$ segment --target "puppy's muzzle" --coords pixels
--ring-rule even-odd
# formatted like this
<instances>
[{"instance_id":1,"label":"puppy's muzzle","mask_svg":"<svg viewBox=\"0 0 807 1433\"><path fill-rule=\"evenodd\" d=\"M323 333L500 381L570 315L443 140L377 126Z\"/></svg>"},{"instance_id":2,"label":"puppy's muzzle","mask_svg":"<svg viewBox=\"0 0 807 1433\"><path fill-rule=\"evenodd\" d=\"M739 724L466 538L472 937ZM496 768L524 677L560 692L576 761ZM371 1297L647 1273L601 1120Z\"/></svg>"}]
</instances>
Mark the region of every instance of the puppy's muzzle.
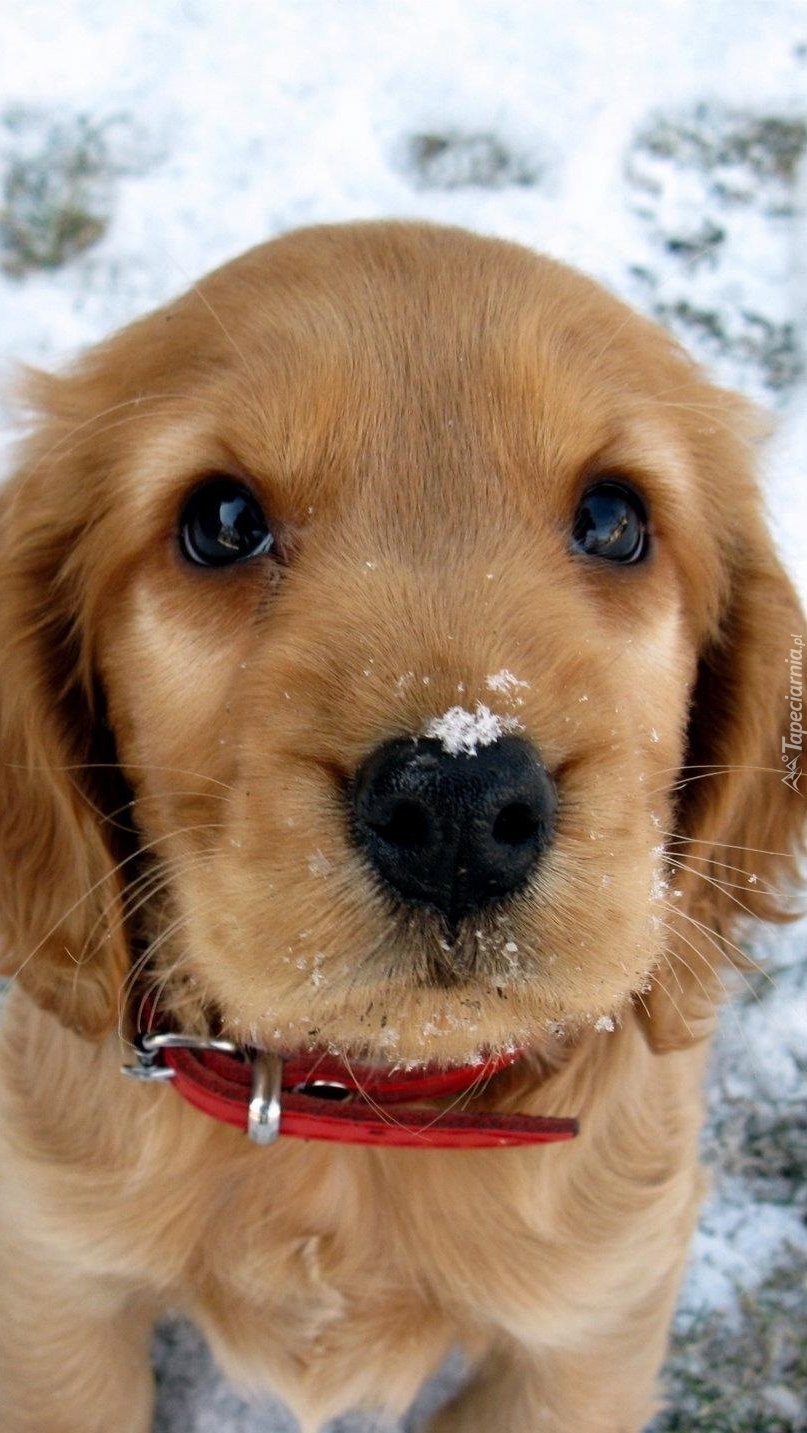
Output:
<instances>
[{"instance_id":1,"label":"puppy's muzzle","mask_svg":"<svg viewBox=\"0 0 807 1433\"><path fill-rule=\"evenodd\" d=\"M383 744L370 754L358 771L351 790L353 839L389 893L407 905L430 907L441 916L451 932L463 918L492 904L501 903L522 889L553 839L557 801L554 784L532 746L523 738L507 736L470 754L449 754L436 739L394 739Z\"/></svg>"}]
</instances>

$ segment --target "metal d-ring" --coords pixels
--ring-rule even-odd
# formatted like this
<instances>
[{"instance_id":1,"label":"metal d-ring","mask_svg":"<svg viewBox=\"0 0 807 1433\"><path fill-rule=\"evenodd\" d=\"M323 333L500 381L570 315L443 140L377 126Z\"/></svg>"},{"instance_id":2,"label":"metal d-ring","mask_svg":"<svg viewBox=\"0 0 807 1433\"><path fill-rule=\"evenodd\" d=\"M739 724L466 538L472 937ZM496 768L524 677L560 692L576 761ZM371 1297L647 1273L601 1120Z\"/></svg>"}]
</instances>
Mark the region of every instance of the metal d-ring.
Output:
<instances>
[{"instance_id":1,"label":"metal d-ring","mask_svg":"<svg viewBox=\"0 0 807 1433\"><path fill-rule=\"evenodd\" d=\"M280 1133L282 1075L283 1061L279 1056L265 1052L256 1052L253 1061L252 1089L248 1110L248 1136L254 1143L263 1146L273 1143Z\"/></svg>"}]
</instances>

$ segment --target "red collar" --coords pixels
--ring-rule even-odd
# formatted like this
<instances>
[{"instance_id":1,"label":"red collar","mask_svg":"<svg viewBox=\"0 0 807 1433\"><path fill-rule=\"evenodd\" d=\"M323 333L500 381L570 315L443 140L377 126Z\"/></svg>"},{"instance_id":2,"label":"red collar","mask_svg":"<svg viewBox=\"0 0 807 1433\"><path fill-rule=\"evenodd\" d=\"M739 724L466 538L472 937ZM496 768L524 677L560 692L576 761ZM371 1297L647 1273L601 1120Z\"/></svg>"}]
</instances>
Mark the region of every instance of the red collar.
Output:
<instances>
[{"instance_id":1,"label":"red collar","mask_svg":"<svg viewBox=\"0 0 807 1433\"><path fill-rule=\"evenodd\" d=\"M489 1058L476 1065L445 1069L427 1065L410 1070L350 1065L325 1054L285 1059L261 1052L242 1052L230 1042L154 1031L136 1039L137 1066L123 1066L125 1073L144 1080L170 1080L178 1093L193 1106L216 1119L247 1131L256 1144L271 1144L279 1135L350 1143L421 1148L477 1148L543 1144L571 1139L578 1133L577 1120L456 1108L462 1096L486 1089L489 1079L516 1063L523 1052ZM454 1096L456 1103L444 1109L419 1103Z\"/></svg>"}]
</instances>

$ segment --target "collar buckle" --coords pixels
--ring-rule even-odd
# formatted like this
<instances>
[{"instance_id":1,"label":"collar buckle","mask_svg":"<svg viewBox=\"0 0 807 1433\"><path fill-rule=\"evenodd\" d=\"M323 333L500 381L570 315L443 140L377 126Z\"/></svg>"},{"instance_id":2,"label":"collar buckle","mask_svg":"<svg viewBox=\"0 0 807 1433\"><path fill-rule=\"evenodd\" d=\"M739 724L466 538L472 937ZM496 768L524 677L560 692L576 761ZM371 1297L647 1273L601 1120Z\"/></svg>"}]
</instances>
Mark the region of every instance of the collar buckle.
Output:
<instances>
[{"instance_id":1,"label":"collar buckle","mask_svg":"<svg viewBox=\"0 0 807 1433\"><path fill-rule=\"evenodd\" d=\"M121 1074L141 1082L166 1082L174 1078L175 1070L163 1062L164 1050L185 1049L202 1052L212 1050L237 1056L242 1053L233 1042L227 1040L168 1032L144 1032L136 1035L132 1044L137 1063L121 1065Z\"/></svg>"},{"instance_id":2,"label":"collar buckle","mask_svg":"<svg viewBox=\"0 0 807 1433\"><path fill-rule=\"evenodd\" d=\"M175 1078L176 1069L164 1062L164 1051L185 1050L203 1053L213 1051L243 1059L243 1052L232 1041L172 1032L137 1033L133 1045L136 1063L123 1065L120 1072L135 1081L156 1083L169 1082ZM252 1083L248 1109L247 1132L253 1143L263 1146L275 1143L280 1131L283 1062L281 1057L257 1050L252 1059Z\"/></svg>"}]
</instances>

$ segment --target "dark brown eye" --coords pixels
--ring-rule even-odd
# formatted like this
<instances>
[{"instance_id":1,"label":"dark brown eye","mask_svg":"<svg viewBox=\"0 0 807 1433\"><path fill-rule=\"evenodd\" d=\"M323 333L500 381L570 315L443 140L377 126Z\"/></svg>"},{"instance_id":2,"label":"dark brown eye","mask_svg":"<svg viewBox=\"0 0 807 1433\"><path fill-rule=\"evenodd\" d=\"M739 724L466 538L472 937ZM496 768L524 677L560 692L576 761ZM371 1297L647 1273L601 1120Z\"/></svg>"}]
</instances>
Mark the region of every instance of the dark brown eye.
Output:
<instances>
[{"instance_id":1,"label":"dark brown eye","mask_svg":"<svg viewBox=\"0 0 807 1433\"><path fill-rule=\"evenodd\" d=\"M213 476L191 492L180 517L179 536L181 553L189 561L199 566L220 567L240 562L269 552L275 541L259 502L245 485L233 479Z\"/></svg>"},{"instance_id":2,"label":"dark brown eye","mask_svg":"<svg viewBox=\"0 0 807 1433\"><path fill-rule=\"evenodd\" d=\"M630 488L616 481L605 480L591 487L580 501L575 516L572 537L572 546L575 551L622 564L633 564L645 557L649 549L648 521L645 507L639 495Z\"/></svg>"}]
</instances>

